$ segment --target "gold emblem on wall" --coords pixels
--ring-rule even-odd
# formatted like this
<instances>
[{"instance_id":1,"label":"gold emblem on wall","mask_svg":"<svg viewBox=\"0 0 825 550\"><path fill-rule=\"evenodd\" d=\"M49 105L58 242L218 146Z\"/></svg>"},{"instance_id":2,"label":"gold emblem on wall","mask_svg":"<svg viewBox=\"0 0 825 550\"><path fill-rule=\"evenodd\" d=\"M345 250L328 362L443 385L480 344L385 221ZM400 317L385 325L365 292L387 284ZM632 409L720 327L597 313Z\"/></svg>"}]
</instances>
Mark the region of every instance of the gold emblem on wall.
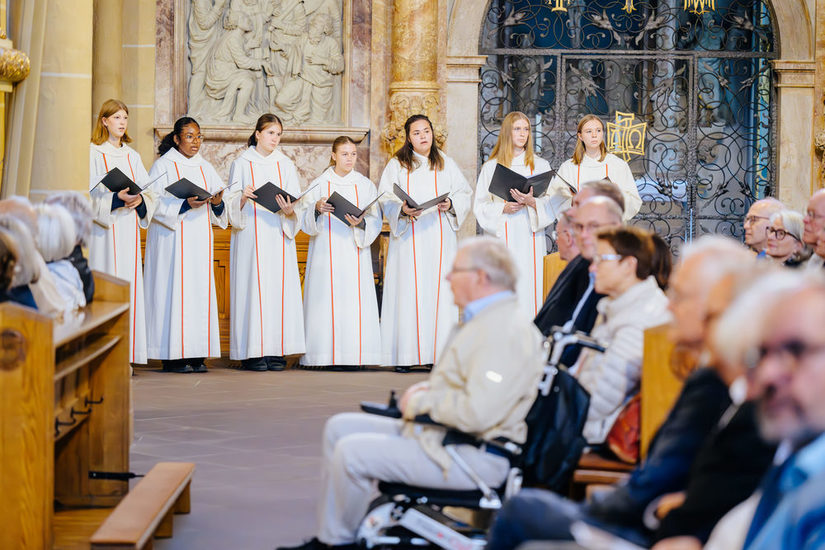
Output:
<instances>
[{"instance_id":1,"label":"gold emblem on wall","mask_svg":"<svg viewBox=\"0 0 825 550\"><path fill-rule=\"evenodd\" d=\"M620 156L626 161L630 160L631 155L638 155L643 156L645 152L646 122L635 122L635 114L631 113L626 113L617 111L615 114L615 121L607 123L607 132L606 143L608 151L618 156Z\"/></svg>"}]
</instances>

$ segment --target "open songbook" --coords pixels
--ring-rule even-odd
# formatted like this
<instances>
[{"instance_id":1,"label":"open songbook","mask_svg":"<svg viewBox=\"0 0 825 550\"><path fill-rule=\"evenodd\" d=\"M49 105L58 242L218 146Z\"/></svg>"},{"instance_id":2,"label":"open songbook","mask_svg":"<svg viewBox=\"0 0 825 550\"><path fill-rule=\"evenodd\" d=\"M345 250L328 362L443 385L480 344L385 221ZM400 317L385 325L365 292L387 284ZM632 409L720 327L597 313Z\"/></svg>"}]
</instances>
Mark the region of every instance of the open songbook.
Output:
<instances>
[{"instance_id":1,"label":"open songbook","mask_svg":"<svg viewBox=\"0 0 825 550\"><path fill-rule=\"evenodd\" d=\"M397 196L411 208L418 210L426 210L435 206L447 199L449 196L449 192L430 200L422 203L418 203L413 200L398 184L394 184L394 194Z\"/></svg>"},{"instance_id":2,"label":"open songbook","mask_svg":"<svg viewBox=\"0 0 825 550\"><path fill-rule=\"evenodd\" d=\"M363 208L360 208L350 202L336 191L328 198L326 202L334 207L333 215L349 226L349 223L346 219L346 215L349 214L356 218L359 217L376 203L383 193L380 194ZM362 220L358 227L364 229L366 226L365 220Z\"/></svg>"},{"instance_id":3,"label":"open songbook","mask_svg":"<svg viewBox=\"0 0 825 550\"><path fill-rule=\"evenodd\" d=\"M501 164L497 164L489 187L489 192L509 202L516 202L510 193L511 189L515 189L522 193L529 193L531 186L533 189L533 196L537 198L543 195L547 190L553 176L556 175L556 171L552 170L529 177L523 176Z\"/></svg>"},{"instance_id":4,"label":"open songbook","mask_svg":"<svg viewBox=\"0 0 825 550\"><path fill-rule=\"evenodd\" d=\"M250 199L258 204L276 214L281 209L276 200L276 196L280 195L294 203L298 201L318 185L318 184L309 187L296 197L287 192L271 182L268 182L263 185L254 191L256 198Z\"/></svg>"},{"instance_id":5,"label":"open songbook","mask_svg":"<svg viewBox=\"0 0 825 550\"><path fill-rule=\"evenodd\" d=\"M204 201L209 200L223 191L228 186L224 186L214 193L212 193L195 184L186 178L181 178L181 179L173 183L166 187L166 190L176 198L185 200L191 197L195 197L200 201Z\"/></svg>"},{"instance_id":6,"label":"open songbook","mask_svg":"<svg viewBox=\"0 0 825 550\"><path fill-rule=\"evenodd\" d=\"M105 175L97 185L103 184L108 190L114 193L118 193L123 190L128 189L130 195L137 195L141 193L151 186L167 174L163 173L142 187L141 187L127 176L118 168L114 167Z\"/></svg>"}]
</instances>

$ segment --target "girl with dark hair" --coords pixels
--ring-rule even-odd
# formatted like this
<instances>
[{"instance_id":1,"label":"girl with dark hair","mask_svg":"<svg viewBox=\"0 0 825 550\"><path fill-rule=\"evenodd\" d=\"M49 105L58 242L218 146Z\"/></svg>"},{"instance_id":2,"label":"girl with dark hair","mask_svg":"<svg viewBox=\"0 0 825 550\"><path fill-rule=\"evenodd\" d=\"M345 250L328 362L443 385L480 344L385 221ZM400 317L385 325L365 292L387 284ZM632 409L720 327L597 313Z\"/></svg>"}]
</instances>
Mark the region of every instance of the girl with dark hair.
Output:
<instances>
[{"instance_id":1,"label":"girl with dark hair","mask_svg":"<svg viewBox=\"0 0 825 550\"><path fill-rule=\"evenodd\" d=\"M472 190L455 162L440 151L435 143L432 123L425 115L414 115L405 122L405 142L384 169L379 187L383 212L390 226L390 237L385 271L381 318L382 364L395 366L397 370L406 371L410 366L434 364L458 315L449 286L443 280L452 263L457 247L457 232L470 209ZM396 184L415 201L421 203L448 193L448 197L435 207L424 211L414 209L394 193Z\"/></svg>"},{"instance_id":2,"label":"girl with dark hair","mask_svg":"<svg viewBox=\"0 0 825 550\"><path fill-rule=\"evenodd\" d=\"M206 372L205 357L221 357L213 262L213 223L225 229L228 217L222 197L223 183L212 165L198 153L203 140L198 123L187 116L176 121L173 131L164 137L159 147L162 156L155 162L150 172L150 179L161 178L154 185L160 201L148 231L146 242L146 297L149 358L163 360L164 370L174 372ZM195 197L180 200L166 191L166 186L184 177L211 193L217 194L202 202Z\"/></svg>"},{"instance_id":3,"label":"girl with dark hair","mask_svg":"<svg viewBox=\"0 0 825 550\"><path fill-rule=\"evenodd\" d=\"M230 359L241 361L242 368L253 371L284 370L286 355L304 353L304 326L295 238L300 228L299 218L303 201L294 204L288 199L277 196L279 211L274 213L254 202L256 189L270 182L294 196L301 192L296 169L292 161L277 149L284 129L281 121L275 114L264 114L258 120L254 131L248 141L248 148L231 164L227 202L232 230L230 253L231 284L230 291L231 316L230 339Z\"/></svg>"},{"instance_id":4,"label":"girl with dark hair","mask_svg":"<svg viewBox=\"0 0 825 550\"><path fill-rule=\"evenodd\" d=\"M373 183L354 169L357 159L356 143L347 136L340 136L333 142L330 166L310 184L316 186L308 195L310 203L314 203L314 207L305 211L302 217L302 230L310 236L304 291L304 313L306 328L306 353L301 360L303 365L326 366L334 368L354 368L358 366L379 364L381 348L378 309L372 267L371 245L378 236L382 227L382 216L378 203L372 206L358 219L348 214L346 223L333 215L334 207L326 201L334 192L361 209L376 198L377 191Z\"/></svg>"},{"instance_id":5,"label":"girl with dark hair","mask_svg":"<svg viewBox=\"0 0 825 550\"><path fill-rule=\"evenodd\" d=\"M595 445L603 443L627 399L637 390L640 380L644 333L645 329L668 322L672 318L668 309L668 300L660 286L667 284L671 264L669 254L663 254L663 250L649 231L632 227L620 227L603 230L597 234L596 250L590 268L595 277L594 290L606 296L599 301L597 307L601 321L591 330L591 335L607 348L603 354L584 349L573 368L580 383L590 393L590 405L583 433L589 444Z\"/></svg>"},{"instance_id":6,"label":"girl with dark hair","mask_svg":"<svg viewBox=\"0 0 825 550\"><path fill-rule=\"evenodd\" d=\"M512 200L506 201L488 191L496 166L500 164L526 177L550 171L549 162L535 155L530 122L525 114L515 111L504 117L498 138L488 161L482 166L477 183L473 210L479 224L486 234L502 239L513 256L520 275L516 286L520 307L534 318L544 301L543 290L543 269L546 250L545 228L555 221L566 201L565 195L557 194L551 187L542 197L534 197L532 189L526 194L511 190Z\"/></svg>"},{"instance_id":7,"label":"girl with dark hair","mask_svg":"<svg viewBox=\"0 0 825 550\"><path fill-rule=\"evenodd\" d=\"M587 182L600 180L607 178L620 188L624 197L624 219L628 220L637 214L642 203L634 177L627 162L615 155L608 152L605 143L605 127L603 122L597 115L587 114L580 119L577 126L576 145L572 158L562 163L558 170L559 177L555 177L551 183L551 188L568 197L572 194L561 178L578 189Z\"/></svg>"},{"instance_id":8,"label":"girl with dark hair","mask_svg":"<svg viewBox=\"0 0 825 550\"><path fill-rule=\"evenodd\" d=\"M132 195L126 189L115 194L99 183L110 170L117 168L140 187L146 186L150 181L140 155L127 144L132 141L128 134L128 108L121 100L109 99L102 105L95 124L90 145L90 194L94 221L88 241L90 267L131 282L130 299L129 362L144 365L147 361L146 324L144 298L144 276L142 266L140 239L140 228L147 228L157 204L157 197L154 189L147 189L142 194Z\"/></svg>"}]
</instances>

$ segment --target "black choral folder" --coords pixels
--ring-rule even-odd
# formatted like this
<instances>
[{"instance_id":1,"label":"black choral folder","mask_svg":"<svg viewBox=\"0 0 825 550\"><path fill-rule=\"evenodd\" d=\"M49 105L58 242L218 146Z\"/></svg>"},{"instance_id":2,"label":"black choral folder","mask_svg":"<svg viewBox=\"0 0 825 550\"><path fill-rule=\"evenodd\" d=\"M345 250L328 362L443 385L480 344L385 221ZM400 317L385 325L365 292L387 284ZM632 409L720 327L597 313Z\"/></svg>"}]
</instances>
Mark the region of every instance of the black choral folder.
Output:
<instances>
[{"instance_id":1,"label":"black choral folder","mask_svg":"<svg viewBox=\"0 0 825 550\"><path fill-rule=\"evenodd\" d=\"M108 171L99 183L104 185L108 190L114 193L118 193L124 189L128 189L130 195L139 195L144 189L141 188L118 168L115 167ZM147 187L152 184L150 183Z\"/></svg>"},{"instance_id":2,"label":"black choral folder","mask_svg":"<svg viewBox=\"0 0 825 550\"><path fill-rule=\"evenodd\" d=\"M543 195L547 190L553 176L556 175L556 170L551 170L529 177L525 177L510 169L500 164L497 164L489 187L489 192L509 202L516 202L510 193L511 188L526 194L533 186L533 196L537 198Z\"/></svg>"},{"instance_id":3,"label":"black choral folder","mask_svg":"<svg viewBox=\"0 0 825 550\"><path fill-rule=\"evenodd\" d=\"M205 201L210 199L218 194L227 187L223 187L215 193L210 193L206 190L192 182L186 178L181 178L181 179L171 184L165 188L172 195L179 199L186 200L191 197L195 197L200 201Z\"/></svg>"},{"instance_id":4,"label":"black choral folder","mask_svg":"<svg viewBox=\"0 0 825 550\"><path fill-rule=\"evenodd\" d=\"M250 199L273 213L277 213L281 209L276 200L276 196L280 195L286 199L287 198L293 203L297 202L317 185L317 184L308 188L296 197L287 192L271 182L268 182L253 191L257 197Z\"/></svg>"},{"instance_id":5,"label":"black choral folder","mask_svg":"<svg viewBox=\"0 0 825 550\"><path fill-rule=\"evenodd\" d=\"M374 204L380 197L383 193L379 195L363 208L360 208L353 204L335 191L326 201L334 207L333 215L349 226L349 223L346 219L346 215L349 214L356 218L360 216ZM366 225L364 219L357 227L364 229Z\"/></svg>"},{"instance_id":6,"label":"black choral folder","mask_svg":"<svg viewBox=\"0 0 825 550\"><path fill-rule=\"evenodd\" d=\"M426 210L437 205L445 200L449 197L449 192L441 195L435 198L420 204L414 201L398 184L394 184L394 194L397 196L410 207L417 210Z\"/></svg>"}]
</instances>

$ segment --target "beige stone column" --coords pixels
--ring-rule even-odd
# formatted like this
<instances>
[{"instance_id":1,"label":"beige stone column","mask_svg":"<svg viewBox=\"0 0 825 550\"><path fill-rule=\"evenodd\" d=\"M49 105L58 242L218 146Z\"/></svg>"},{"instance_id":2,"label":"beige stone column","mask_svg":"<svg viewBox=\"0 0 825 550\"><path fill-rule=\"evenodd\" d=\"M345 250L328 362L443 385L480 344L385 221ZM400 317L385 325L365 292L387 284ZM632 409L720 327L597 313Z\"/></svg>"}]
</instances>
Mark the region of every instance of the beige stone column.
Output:
<instances>
[{"instance_id":1,"label":"beige stone column","mask_svg":"<svg viewBox=\"0 0 825 550\"><path fill-rule=\"evenodd\" d=\"M89 145L91 129L93 0L49 0L45 23L46 28L40 77L40 89L35 130L34 157L31 174L30 198L40 200L51 191L63 189L88 190L89 180Z\"/></svg>"},{"instance_id":2,"label":"beige stone column","mask_svg":"<svg viewBox=\"0 0 825 550\"><path fill-rule=\"evenodd\" d=\"M92 73L93 77L92 94L92 116L96 117L103 102L111 98L122 99L122 74L123 58L121 46L123 42L123 0L93 0L93 45L94 49Z\"/></svg>"},{"instance_id":3,"label":"beige stone column","mask_svg":"<svg viewBox=\"0 0 825 550\"><path fill-rule=\"evenodd\" d=\"M772 62L776 77L779 128L777 130L779 148L777 172L776 178L778 183L777 198L793 209L803 212L813 190L818 187L818 176L815 172L814 127L811 115L815 108L814 86L815 66L814 61L800 61L779 60Z\"/></svg>"},{"instance_id":4,"label":"beige stone column","mask_svg":"<svg viewBox=\"0 0 825 550\"><path fill-rule=\"evenodd\" d=\"M128 105L130 113L129 132L134 141L131 145L140 153L147 170L149 170L154 159L155 67L155 48L156 32L155 21L157 4L156 0L132 0L124 3L123 14L123 33L122 56L124 70L122 80L122 100Z\"/></svg>"},{"instance_id":5,"label":"beige stone column","mask_svg":"<svg viewBox=\"0 0 825 550\"><path fill-rule=\"evenodd\" d=\"M428 116L434 124L437 143L443 144L446 136L439 117L440 103L440 87L437 81L438 67L438 0L394 0L392 19L392 80L389 91L389 119L382 133L382 137L389 150L394 151L404 142L404 123L409 116L420 113Z\"/></svg>"},{"instance_id":6,"label":"beige stone column","mask_svg":"<svg viewBox=\"0 0 825 550\"><path fill-rule=\"evenodd\" d=\"M471 56L448 56L446 64L447 73L446 80L446 123L450 138L454 146L450 147L450 155L456 162L473 189L475 189L478 167L478 100L481 67L486 61L486 56L480 55ZM470 215L461 228L459 233L460 237L473 236L476 232L476 226L474 217Z\"/></svg>"}]
</instances>

